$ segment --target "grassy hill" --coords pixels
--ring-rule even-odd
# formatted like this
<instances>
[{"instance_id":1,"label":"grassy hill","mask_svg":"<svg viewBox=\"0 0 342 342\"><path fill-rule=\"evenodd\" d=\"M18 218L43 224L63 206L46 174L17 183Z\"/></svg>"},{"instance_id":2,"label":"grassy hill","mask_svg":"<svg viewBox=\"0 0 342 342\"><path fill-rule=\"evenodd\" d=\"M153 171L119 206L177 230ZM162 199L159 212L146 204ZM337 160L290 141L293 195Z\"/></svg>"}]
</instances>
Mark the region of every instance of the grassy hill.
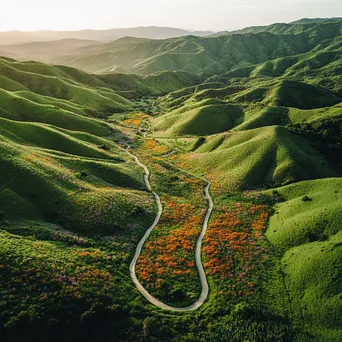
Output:
<instances>
[{"instance_id":1,"label":"grassy hill","mask_svg":"<svg viewBox=\"0 0 342 342\"><path fill-rule=\"evenodd\" d=\"M20 58L22 60L33 59L71 66L90 72L102 73L109 72L130 72L142 75L147 75L164 71L184 71L199 75L210 76L229 72L237 68L243 68L267 62L274 59L286 57L290 59L296 55L307 53L331 44L335 40L340 38L342 21L336 19L309 23L275 24L267 27L249 28L233 33L211 37L198 37L195 32L192 36L184 34L174 38L158 39L136 38L141 36L133 34L129 37L122 36L117 40L104 44L90 44L89 38L78 37L73 44L71 39L50 42L32 43L23 45L3 46L0 50L8 57Z\"/></svg>"},{"instance_id":2,"label":"grassy hill","mask_svg":"<svg viewBox=\"0 0 342 342\"><path fill-rule=\"evenodd\" d=\"M275 207L276 213L271 219L267 234L270 241L285 253L282 260L282 265L285 277L285 281L290 297L290 304L297 314L297 319L304 320L311 331L318 335L320 340L333 341L338 340L341 333L341 327L339 318L341 314L340 288L341 272L341 233L340 228L341 214L341 196L342 184L340 178L332 178L302 182L276 189L285 201Z\"/></svg>"},{"instance_id":3,"label":"grassy hill","mask_svg":"<svg viewBox=\"0 0 342 342\"><path fill-rule=\"evenodd\" d=\"M88 88L74 82L68 77L64 77L60 69L35 62L31 63L19 63L3 60L1 60L0 69L2 79L1 88L8 89L8 83L12 86L12 91L25 89L40 95L47 96L63 100L69 101L78 105L82 105L85 108L90 107L96 110L104 108L108 111L125 111L125 106L129 107L130 103L124 98L105 88L95 89ZM13 82L20 84L20 88L13 89Z\"/></svg>"},{"instance_id":4,"label":"grassy hill","mask_svg":"<svg viewBox=\"0 0 342 342\"><path fill-rule=\"evenodd\" d=\"M14 57L20 60L34 60L46 63L50 63L53 59L67 54L71 54L77 52L81 48L90 45L96 45L101 43L95 40L79 39L68 38L70 39L62 39L45 42L38 42L36 41L27 43L8 45L4 45L0 46L0 55L10 57ZM1 43L1 37L0 40Z\"/></svg>"},{"instance_id":5,"label":"grassy hill","mask_svg":"<svg viewBox=\"0 0 342 342\"><path fill-rule=\"evenodd\" d=\"M117 113L126 112L134 109L136 105L129 99L135 99L145 96L156 96L186 86L190 86L199 81L198 77L185 73L170 74L166 72L145 77L141 77L133 75L115 74L108 74L97 77L73 68L62 66L52 66L36 62L19 62L10 59L0 58L0 96L2 105L0 109L0 115L9 119L47 123L63 128L82 131L99 135L109 135L113 128L103 121L96 120L95 118L103 119Z\"/></svg>"},{"instance_id":6,"label":"grassy hill","mask_svg":"<svg viewBox=\"0 0 342 342\"><path fill-rule=\"evenodd\" d=\"M7 59L0 59L1 77L0 87L1 107L0 111L1 177L1 219L10 222L10 226L16 226L30 220L61 224L66 228L92 235L109 233L121 226L129 225L136 221L133 214L131 223L125 220L136 210L140 210L136 203L150 202L150 196L145 192L141 177L141 171L131 162L127 162L127 155L111 140L129 139L120 129L103 120L106 116L112 115L117 111L125 111L133 109L133 102L117 94L102 81L83 72L65 67L51 66L34 62L22 63ZM115 224L108 219L112 210L127 213L122 215L122 220ZM91 212L89 215L89 208L95 211L103 211L102 231L97 229L100 222ZM12 203L21 203L22 207L16 216L16 207ZM10 197L14 202L7 202ZM116 204L111 208L110 203Z\"/></svg>"},{"instance_id":7,"label":"grassy hill","mask_svg":"<svg viewBox=\"0 0 342 342\"><path fill-rule=\"evenodd\" d=\"M115 126L104 119L116 112L134 110L134 103L118 94L103 81L84 72L66 67L51 66L35 62L21 63L10 59L0 58L1 73L0 90L1 107L0 112L0 241L2 248L0 253L1 293L0 335L7 340L21 339L33 321L37 321L36 332L28 340L40 339L41 334L46 331L47 317L52 317L57 327L60 319L66 323L58 327L59 333L80 324L80 316L97 303L108 304L107 298L115 297L122 304L130 299L124 295L113 295L121 287L127 289L131 284L123 265L127 263L134 248L134 243L154 220L155 204L151 195L146 191L142 171L116 142L126 143L132 136L122 127ZM117 284L123 278L122 286Z\"/></svg>"},{"instance_id":8,"label":"grassy hill","mask_svg":"<svg viewBox=\"0 0 342 342\"><path fill-rule=\"evenodd\" d=\"M183 168L207 177L212 183L212 189L218 205L225 201L230 201L228 208L221 209L229 216L234 210L234 201L252 197L256 203L265 203L263 195L282 201L275 205L266 235L279 260L268 263L272 274L264 277L263 297L275 311L288 317L298 326L302 326L309 334L297 340L338 341L341 335L341 326L339 318L341 314L341 264L340 199L341 179L335 177L341 174L341 75L341 40L338 38L324 42L309 52L279 58L255 65L239 66L226 73L216 74L199 85L178 90L158 100L162 112L154 121L154 138L167 146L175 153L168 158ZM304 23L289 25L274 25L273 30L281 32L317 30L317 36L334 26L331 20L324 28L318 20L317 23ZM215 236L220 234L221 223L225 226L224 234L229 234L230 224L224 221L214 221ZM220 255L225 242L223 234L213 253ZM241 217L234 215L232 224L241 224ZM230 330L227 323L221 328L228 335ZM255 189L273 188L265 192L258 193ZM232 276L232 263L228 272ZM239 201L238 208L244 208Z\"/></svg>"},{"instance_id":9,"label":"grassy hill","mask_svg":"<svg viewBox=\"0 0 342 342\"><path fill-rule=\"evenodd\" d=\"M207 76L226 72L238 66L246 66L261 63L276 58L295 55L311 51L324 41L331 41L341 35L341 21L317 24L310 29L302 29L297 25L293 25L297 30L269 31L255 33L237 34L208 38L204 38L191 36L158 41L142 39L131 39L125 38L106 45L84 50L80 53L58 59L55 62L76 67L92 72L120 71L131 72L145 75L166 70L180 70Z\"/></svg>"},{"instance_id":10,"label":"grassy hill","mask_svg":"<svg viewBox=\"0 0 342 342\"><path fill-rule=\"evenodd\" d=\"M190 155L185 154L180 157L180 163L186 167L208 176L214 182L230 189L258 186L271 186L290 183L307 179L328 177L334 174L323 157L308 145L304 139L292 134L288 129L280 126L271 126L233 133L222 133L205 138L201 137L197 140L177 139L176 146L191 151Z\"/></svg>"},{"instance_id":11,"label":"grassy hill","mask_svg":"<svg viewBox=\"0 0 342 342\"><path fill-rule=\"evenodd\" d=\"M273 125L289 125L335 117L338 119L342 114L340 106L342 95L340 68L340 37L330 44L323 44L314 51L295 56L279 58L254 66L236 68L230 72L211 77L201 84L176 91L169 94L159 100L159 105L165 114L158 117L155 121L156 135L168 137L195 135L207 135L229 131L238 131Z\"/></svg>"},{"instance_id":12,"label":"grassy hill","mask_svg":"<svg viewBox=\"0 0 342 342\"><path fill-rule=\"evenodd\" d=\"M73 218L70 214L68 208L79 205L79 200L85 208L90 205L105 205L107 196L113 196L112 201L117 196L118 206L122 200L119 196L125 196L126 188L128 193L137 189L143 189L140 172L132 165L125 163L125 154L114 144L105 139L96 137L86 133L75 133L71 131L57 129L52 126L34 123L27 123L1 119L1 164L2 174L1 178L2 190L9 190L28 202L33 201L43 216L47 217L55 215L65 223L71 224L74 220L77 230L87 230L86 226L79 221L83 217ZM107 228L114 229L108 221ZM6 209L2 215L7 216ZM101 147L106 145L106 151ZM68 214L68 220L64 216Z\"/></svg>"},{"instance_id":13,"label":"grassy hill","mask_svg":"<svg viewBox=\"0 0 342 342\"><path fill-rule=\"evenodd\" d=\"M314 19L305 18L289 23L277 23L266 26L257 26L247 27L240 30L230 31L224 31L213 34L212 36L217 36L235 34L257 33L264 32L269 32L278 34L291 33L297 33L305 31L309 31L313 29L322 24L332 24L337 23L342 21L342 18L318 18Z\"/></svg>"},{"instance_id":14,"label":"grassy hill","mask_svg":"<svg viewBox=\"0 0 342 342\"><path fill-rule=\"evenodd\" d=\"M226 131L232 128L242 121L243 112L241 107L227 104L223 102L207 100L205 100L193 105L189 104L168 113L155 120L155 128L159 131L163 131L162 135L165 136L190 135L208 135Z\"/></svg>"},{"instance_id":15,"label":"grassy hill","mask_svg":"<svg viewBox=\"0 0 342 342\"><path fill-rule=\"evenodd\" d=\"M243 82L237 79L227 86L213 83L202 84L209 87L193 87L167 95L159 101L165 113L155 120L156 135L167 137L194 135L208 135L222 132L246 130L264 126L297 124L304 121L308 122L328 117L340 117L342 113L340 106L341 98L338 94L320 86L292 80L279 78L269 79L271 78L245 78Z\"/></svg>"}]
</instances>

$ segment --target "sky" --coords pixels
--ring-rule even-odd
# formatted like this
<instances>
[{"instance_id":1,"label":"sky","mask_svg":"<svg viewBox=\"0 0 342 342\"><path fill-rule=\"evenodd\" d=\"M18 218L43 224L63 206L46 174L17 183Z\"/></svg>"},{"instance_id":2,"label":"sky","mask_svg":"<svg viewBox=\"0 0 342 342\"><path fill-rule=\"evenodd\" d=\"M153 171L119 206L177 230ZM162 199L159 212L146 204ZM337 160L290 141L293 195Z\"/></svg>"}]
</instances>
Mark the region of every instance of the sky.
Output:
<instances>
[{"instance_id":1,"label":"sky","mask_svg":"<svg viewBox=\"0 0 342 342\"><path fill-rule=\"evenodd\" d=\"M4 4L0 13L0 31L18 30L31 31L41 29L56 30L105 29L111 28L143 26L164 26L198 30L212 30L216 31L236 29L256 25L265 25L277 22L289 22L305 17L313 18L320 17L342 17L342 0L121 0L3 0Z\"/></svg>"}]
</instances>

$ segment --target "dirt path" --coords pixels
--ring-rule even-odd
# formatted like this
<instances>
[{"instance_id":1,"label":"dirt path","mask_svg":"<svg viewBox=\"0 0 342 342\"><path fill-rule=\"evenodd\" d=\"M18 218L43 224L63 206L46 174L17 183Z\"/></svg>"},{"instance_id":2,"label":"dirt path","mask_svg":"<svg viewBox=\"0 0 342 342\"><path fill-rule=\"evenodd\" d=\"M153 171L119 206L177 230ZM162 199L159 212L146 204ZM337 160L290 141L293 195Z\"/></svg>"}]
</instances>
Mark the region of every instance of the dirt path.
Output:
<instances>
[{"instance_id":1,"label":"dirt path","mask_svg":"<svg viewBox=\"0 0 342 342\"><path fill-rule=\"evenodd\" d=\"M137 261L141 253L142 247L155 227L158 223L163 212L163 210L159 195L153 191L149 179L149 171L146 165L142 164L138 158L129 152L130 147L128 144L126 151L145 172L144 178L147 189L154 195L158 208L158 212L152 226L148 229L143 237L138 244L132 261L130 265L130 274L133 282L144 297L152 304L162 309L180 312L192 311L198 309L205 301L209 292L209 288L201 258L201 253L202 241L208 227L208 223L213 209L213 202L209 192L211 184L209 181L204 190L205 197L208 202L208 207L201 231L196 244L195 259L201 285L201 293L199 298L194 303L187 307L175 307L165 304L154 297L144 288L137 278L135 269Z\"/></svg>"}]
</instances>

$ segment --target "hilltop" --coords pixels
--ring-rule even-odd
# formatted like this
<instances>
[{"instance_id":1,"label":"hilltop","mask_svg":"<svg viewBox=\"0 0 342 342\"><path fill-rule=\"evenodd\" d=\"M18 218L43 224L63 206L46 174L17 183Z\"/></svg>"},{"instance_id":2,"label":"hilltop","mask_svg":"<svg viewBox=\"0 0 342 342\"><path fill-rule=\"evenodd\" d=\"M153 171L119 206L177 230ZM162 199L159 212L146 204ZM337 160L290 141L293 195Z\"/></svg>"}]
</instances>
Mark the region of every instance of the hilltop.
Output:
<instances>
[{"instance_id":1,"label":"hilltop","mask_svg":"<svg viewBox=\"0 0 342 342\"><path fill-rule=\"evenodd\" d=\"M335 17L337 18L305 18L294 21L290 23L277 23L266 26L257 26L247 27L239 30L229 31L225 31L217 32L211 36L218 36L236 34L257 33L264 32L268 32L280 34L297 32L298 33L302 31L310 30L319 25L326 23L335 23L341 22L342 18Z\"/></svg>"}]
</instances>

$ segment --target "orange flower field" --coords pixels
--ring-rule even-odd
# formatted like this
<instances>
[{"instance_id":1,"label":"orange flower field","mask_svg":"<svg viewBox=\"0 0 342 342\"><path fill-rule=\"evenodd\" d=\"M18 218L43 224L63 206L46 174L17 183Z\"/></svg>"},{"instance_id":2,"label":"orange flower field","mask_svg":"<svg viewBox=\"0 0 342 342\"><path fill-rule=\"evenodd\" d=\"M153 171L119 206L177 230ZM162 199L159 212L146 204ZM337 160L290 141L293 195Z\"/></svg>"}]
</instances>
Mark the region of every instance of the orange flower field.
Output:
<instances>
[{"instance_id":1,"label":"orange flower field","mask_svg":"<svg viewBox=\"0 0 342 342\"><path fill-rule=\"evenodd\" d=\"M122 121L123 124L129 126L138 127L144 120L149 118L150 117L146 114L140 113L134 115L130 118Z\"/></svg>"},{"instance_id":2,"label":"orange flower field","mask_svg":"<svg viewBox=\"0 0 342 342\"><path fill-rule=\"evenodd\" d=\"M152 139L146 139L141 147L142 150L147 150L151 153L155 154L160 155L167 153L168 149L165 145L163 145Z\"/></svg>"},{"instance_id":3,"label":"orange flower field","mask_svg":"<svg viewBox=\"0 0 342 342\"><path fill-rule=\"evenodd\" d=\"M204 240L205 241L203 249L204 257L206 261L204 265L208 275L214 278L217 285L220 290L219 294L234 296L251 295L254 291L255 286L258 279L257 273L264 260L268 259L266 238L263 236L263 232L266 227L269 216L269 207L265 205L258 205L247 203L232 203L230 207L224 206L217 207Z\"/></svg>"},{"instance_id":4,"label":"orange flower field","mask_svg":"<svg viewBox=\"0 0 342 342\"><path fill-rule=\"evenodd\" d=\"M145 154L153 150L160 149L160 145L152 140L147 140L135 153L143 163L147 163L151 169L151 183L154 189L160 194L163 207L163 213L160 221L151 234L144 247L136 267L138 277L146 289L154 296L168 304L184 306L196 300L200 291L200 285L195 264L195 245L199 234L202 228L202 224L207 207L203 191L205 183L183 173L165 163L161 159Z\"/></svg>"},{"instance_id":5,"label":"orange flower field","mask_svg":"<svg viewBox=\"0 0 342 342\"><path fill-rule=\"evenodd\" d=\"M194 299L197 295L200 289L194 258L195 258L195 246L197 238L202 226L203 217L205 213L205 208L199 208L189 203L183 202L185 200L163 195L161 199L163 204L164 210L160 223L155 229L145 246L137 264L137 272L138 276L146 288L155 295L168 303L176 304L178 303L183 305L185 301ZM200 192L193 195L201 196Z\"/></svg>"},{"instance_id":6,"label":"orange flower field","mask_svg":"<svg viewBox=\"0 0 342 342\"><path fill-rule=\"evenodd\" d=\"M137 264L137 275L141 282L150 293L165 303L184 306L196 300L199 293L199 282L194 260L195 246L207 207L203 197L204 182L182 173L176 168L171 166L164 159L153 157L148 153L164 153L165 146L151 139L144 142L139 149L133 152L140 158L143 163L149 164L151 171L151 182L161 195L164 210L160 223L154 230L144 247ZM205 271L213 290L230 301L235 297L250 296L254 293L259 283L261 269L268 258L268 243L263 234L269 218L271 208L267 201L276 199L269 199L261 198L259 192L247 191L237 198L228 196L227 185L217 180L214 174L208 175L212 184L211 191L215 197L215 208L203 243L202 252ZM175 154L165 159L174 162L179 166L184 166Z\"/></svg>"}]
</instances>

